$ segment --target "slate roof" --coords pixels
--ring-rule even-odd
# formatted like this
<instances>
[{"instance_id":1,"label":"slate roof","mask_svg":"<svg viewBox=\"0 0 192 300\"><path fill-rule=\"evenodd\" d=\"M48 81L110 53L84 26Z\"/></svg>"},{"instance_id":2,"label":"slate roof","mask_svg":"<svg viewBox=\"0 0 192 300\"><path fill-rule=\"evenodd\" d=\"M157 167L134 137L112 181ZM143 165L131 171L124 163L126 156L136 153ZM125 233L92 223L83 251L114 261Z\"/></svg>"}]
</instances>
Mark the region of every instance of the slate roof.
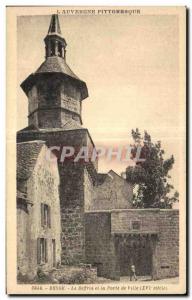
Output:
<instances>
[{"instance_id":1,"label":"slate roof","mask_svg":"<svg viewBox=\"0 0 192 300\"><path fill-rule=\"evenodd\" d=\"M44 73L62 73L78 80L80 80L73 72L67 64L65 60L63 58L56 56L50 56L52 57L48 57L40 66L35 73L35 74Z\"/></svg>"},{"instance_id":2,"label":"slate roof","mask_svg":"<svg viewBox=\"0 0 192 300\"><path fill-rule=\"evenodd\" d=\"M51 74L57 74L64 78L67 76L69 78L77 85L80 90L81 94L81 100L82 100L88 97L88 92L87 87L85 82L78 78L78 76L74 74L63 58L56 56L51 56L46 59L40 66L36 71L36 72L31 74L21 83L21 87L26 94L27 95L29 90L33 87L32 86L38 82L40 76L47 76Z\"/></svg>"},{"instance_id":3,"label":"slate roof","mask_svg":"<svg viewBox=\"0 0 192 300\"><path fill-rule=\"evenodd\" d=\"M18 143L17 146L17 179L22 180L27 180L31 175L33 171L39 154L45 142L43 141L37 140L39 141L34 141Z\"/></svg>"}]
</instances>

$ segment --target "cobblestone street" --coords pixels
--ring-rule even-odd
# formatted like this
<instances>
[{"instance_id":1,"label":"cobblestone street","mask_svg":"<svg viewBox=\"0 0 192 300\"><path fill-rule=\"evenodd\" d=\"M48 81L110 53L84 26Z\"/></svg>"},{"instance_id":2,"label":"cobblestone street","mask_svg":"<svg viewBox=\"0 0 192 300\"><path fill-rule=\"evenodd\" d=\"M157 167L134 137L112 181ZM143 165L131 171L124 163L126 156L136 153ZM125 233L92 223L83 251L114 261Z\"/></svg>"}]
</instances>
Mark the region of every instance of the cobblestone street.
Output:
<instances>
[{"instance_id":1,"label":"cobblestone street","mask_svg":"<svg viewBox=\"0 0 192 300\"><path fill-rule=\"evenodd\" d=\"M121 283L125 283L130 282L130 284L138 283L143 282L153 283L156 284L160 283L167 284L178 284L179 282L179 277L175 277L162 279L156 280L151 280L151 277L149 276L140 276L137 281L130 281L130 277L126 276L122 276L120 280ZM118 281L111 280L99 277L98 283L117 283Z\"/></svg>"},{"instance_id":2,"label":"cobblestone street","mask_svg":"<svg viewBox=\"0 0 192 300\"><path fill-rule=\"evenodd\" d=\"M151 280L151 277L149 276L144 276L142 277L142 276L137 278L139 279L135 282L147 281L151 283L171 283L169 284L178 283L179 281L179 277L168 278L157 280ZM130 281L130 278L128 277L121 277L120 282L125 282ZM134 282L133 280L132 282Z\"/></svg>"}]
</instances>

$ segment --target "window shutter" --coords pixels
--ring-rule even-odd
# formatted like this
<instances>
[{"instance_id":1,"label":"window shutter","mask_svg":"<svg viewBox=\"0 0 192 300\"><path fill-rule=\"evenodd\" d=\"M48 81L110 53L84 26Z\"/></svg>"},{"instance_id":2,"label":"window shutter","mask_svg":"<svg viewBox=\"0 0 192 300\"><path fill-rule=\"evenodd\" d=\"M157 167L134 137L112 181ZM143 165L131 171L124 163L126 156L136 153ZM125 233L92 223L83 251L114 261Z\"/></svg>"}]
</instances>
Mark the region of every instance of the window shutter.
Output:
<instances>
[{"instance_id":1,"label":"window shutter","mask_svg":"<svg viewBox=\"0 0 192 300\"><path fill-rule=\"evenodd\" d=\"M44 224L44 204L41 203L41 225L43 228Z\"/></svg>"},{"instance_id":2,"label":"window shutter","mask_svg":"<svg viewBox=\"0 0 192 300\"><path fill-rule=\"evenodd\" d=\"M51 208L52 207L48 206L48 225L50 229L51 227Z\"/></svg>"},{"instance_id":3,"label":"window shutter","mask_svg":"<svg viewBox=\"0 0 192 300\"><path fill-rule=\"evenodd\" d=\"M37 238L37 264L40 264L41 262L41 253L40 242L40 238Z\"/></svg>"},{"instance_id":4,"label":"window shutter","mask_svg":"<svg viewBox=\"0 0 192 300\"><path fill-rule=\"evenodd\" d=\"M48 251L47 246L47 239L44 239L45 251L45 263L49 262L48 261L48 252L47 249Z\"/></svg>"}]
</instances>

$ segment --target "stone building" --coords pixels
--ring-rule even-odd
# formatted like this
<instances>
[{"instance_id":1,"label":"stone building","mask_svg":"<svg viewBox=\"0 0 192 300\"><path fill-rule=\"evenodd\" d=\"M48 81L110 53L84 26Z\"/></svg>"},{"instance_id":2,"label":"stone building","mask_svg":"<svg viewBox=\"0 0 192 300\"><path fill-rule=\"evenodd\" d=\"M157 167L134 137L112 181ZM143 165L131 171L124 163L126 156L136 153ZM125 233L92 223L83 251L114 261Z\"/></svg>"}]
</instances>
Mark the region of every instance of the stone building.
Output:
<instances>
[{"instance_id":1,"label":"stone building","mask_svg":"<svg viewBox=\"0 0 192 300\"><path fill-rule=\"evenodd\" d=\"M109 172L105 174L99 173L97 175L97 180L93 188L93 192L90 204L86 203L86 206L87 210L104 210L119 209L123 208L124 209L131 208L132 204L131 202L133 193L133 188L131 184L127 182L127 181L112 170L109 171Z\"/></svg>"},{"instance_id":2,"label":"stone building","mask_svg":"<svg viewBox=\"0 0 192 300\"><path fill-rule=\"evenodd\" d=\"M33 141L18 143L17 146L17 259L18 273L27 274L32 278L36 275L37 269L40 265L45 270L55 267L61 262L61 251L60 234L61 230L60 215L60 205L58 188L60 182L57 164L54 164L47 160L45 155L47 150L45 142L39 140L37 141Z\"/></svg>"},{"instance_id":3,"label":"stone building","mask_svg":"<svg viewBox=\"0 0 192 300\"><path fill-rule=\"evenodd\" d=\"M97 271L99 276L105 277L118 280L122 276L128 276L130 271L130 265L135 264L137 276L149 276L154 279L179 276L179 243L178 220L178 210L170 209L166 210L152 209L111 209L113 210L93 211L87 212L85 216L86 224L86 252L87 262L97 267Z\"/></svg>"},{"instance_id":4,"label":"stone building","mask_svg":"<svg viewBox=\"0 0 192 300\"><path fill-rule=\"evenodd\" d=\"M18 203L22 203L18 208L18 264L20 268L27 268L28 272L34 272L41 264L37 257L38 245L37 238L46 238L43 234L39 215L40 211L39 206L43 198L46 205L50 206L51 212L56 211L52 219L57 218L57 226L49 231L49 243L55 239L56 257L53 264L49 259L44 263L50 270L58 261L63 265L76 265L84 263L92 264L97 267L98 276L116 279L129 274L130 264L135 263L138 275L148 275L153 277L154 279L178 275L179 239L178 222L178 210L138 209L132 209L132 185L112 170L105 174L98 173L97 162L90 159L76 162L72 159L60 161L62 146L74 147L75 151L87 146L90 152L96 148L88 130L82 126L81 110L83 100L89 96L86 84L75 75L66 62L66 41L62 36L57 14L53 15L45 41L45 60L39 68L25 79L21 86L28 99L28 126L17 133L17 140L19 149L18 154L25 158L26 167L31 169L30 158L30 147L41 147L41 151L33 157L34 170L38 167L40 153L46 148L55 147L57 159L57 163L52 170L48 171L49 164L45 160L41 170L50 176L44 177L42 186L42 177L40 173L34 177L29 177L36 181L36 185L30 185L29 190L23 189L22 172L23 165L18 157L17 165L18 169ZM25 228L36 235L27 243L28 235ZM28 252L27 247L33 244L34 253ZM33 210L32 218L28 218L28 210ZM41 194L34 201L37 188ZM51 247L47 251L47 258L51 257ZM22 226L23 222L28 222L26 226Z\"/></svg>"}]
</instances>

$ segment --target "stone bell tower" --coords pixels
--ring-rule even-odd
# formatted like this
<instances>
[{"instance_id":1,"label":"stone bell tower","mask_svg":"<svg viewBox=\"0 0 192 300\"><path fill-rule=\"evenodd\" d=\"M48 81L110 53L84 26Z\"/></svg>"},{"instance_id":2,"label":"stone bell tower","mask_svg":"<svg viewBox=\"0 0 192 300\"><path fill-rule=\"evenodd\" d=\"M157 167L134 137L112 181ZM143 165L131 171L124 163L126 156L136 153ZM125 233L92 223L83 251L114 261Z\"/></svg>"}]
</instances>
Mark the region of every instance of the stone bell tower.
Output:
<instances>
[{"instance_id":1,"label":"stone bell tower","mask_svg":"<svg viewBox=\"0 0 192 300\"><path fill-rule=\"evenodd\" d=\"M28 106L28 119L29 125L32 125L38 128L62 128L69 120L73 120L80 125L82 124L81 113L81 105L82 100L88 97L88 92L86 84L77 77L69 67L66 62L66 48L67 44L64 38L62 37L59 22L58 15L52 15L52 16L48 32L44 40L45 44L45 60L35 73L30 74L25 81L21 85L21 86L28 98L29 103Z\"/></svg>"},{"instance_id":2,"label":"stone bell tower","mask_svg":"<svg viewBox=\"0 0 192 300\"><path fill-rule=\"evenodd\" d=\"M62 146L71 146L77 149L84 147L94 148L93 142L87 129L82 127L81 111L82 105L82 100L88 97L88 92L86 83L78 78L69 67L66 62L66 40L62 37L59 22L58 15L52 15L48 32L44 40L45 44L45 60L38 69L24 80L21 86L28 99L28 126L17 133L17 142L24 142L34 140L41 140L45 141L48 147L54 146L62 148ZM86 208L90 202L91 193L97 174L97 162L75 162L70 160L62 162L58 159L58 166L60 178L59 192L60 196L61 225L62 229L61 236L61 245L62 251L61 260L63 264L77 264L85 261L85 226L84 213Z\"/></svg>"}]
</instances>

